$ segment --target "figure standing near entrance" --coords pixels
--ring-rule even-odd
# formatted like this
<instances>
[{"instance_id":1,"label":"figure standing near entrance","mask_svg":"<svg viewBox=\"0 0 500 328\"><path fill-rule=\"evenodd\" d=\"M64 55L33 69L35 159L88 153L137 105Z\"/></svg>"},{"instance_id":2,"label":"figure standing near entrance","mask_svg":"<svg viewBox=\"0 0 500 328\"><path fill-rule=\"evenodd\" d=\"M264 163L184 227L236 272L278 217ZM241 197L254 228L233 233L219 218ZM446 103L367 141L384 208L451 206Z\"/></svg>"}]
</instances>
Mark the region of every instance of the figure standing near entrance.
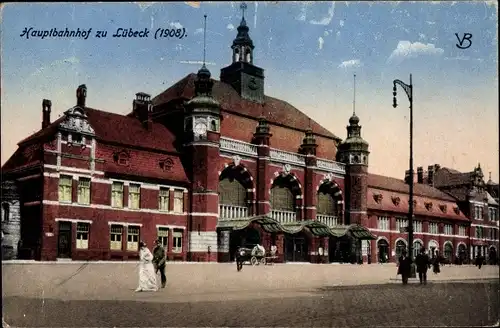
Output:
<instances>
[{"instance_id":1,"label":"figure standing near entrance","mask_svg":"<svg viewBox=\"0 0 500 328\"><path fill-rule=\"evenodd\" d=\"M405 285L408 284L408 280L410 276L411 272L411 265L412 261L410 257L407 256L407 251L403 250L401 255L399 259L399 263L397 275L401 274L402 278L402 282L404 286Z\"/></svg>"},{"instance_id":2,"label":"figure standing near entrance","mask_svg":"<svg viewBox=\"0 0 500 328\"><path fill-rule=\"evenodd\" d=\"M427 270L430 268L431 264L429 257L425 252L425 248L421 248L420 252L417 256L415 260L416 265L418 274L419 276L420 284L426 284L427 280Z\"/></svg>"},{"instance_id":3,"label":"figure standing near entrance","mask_svg":"<svg viewBox=\"0 0 500 328\"><path fill-rule=\"evenodd\" d=\"M441 257L438 251L436 251L435 256L432 260L433 270L434 274L436 274L440 273L440 267Z\"/></svg>"},{"instance_id":4,"label":"figure standing near entrance","mask_svg":"<svg viewBox=\"0 0 500 328\"><path fill-rule=\"evenodd\" d=\"M235 255L237 267L237 270L238 272L242 270L245 252L241 247L239 247Z\"/></svg>"},{"instance_id":5,"label":"figure standing near entrance","mask_svg":"<svg viewBox=\"0 0 500 328\"><path fill-rule=\"evenodd\" d=\"M318 263L322 263L323 261L324 250L322 246L321 245L318 249L318 257L317 261Z\"/></svg>"}]
</instances>

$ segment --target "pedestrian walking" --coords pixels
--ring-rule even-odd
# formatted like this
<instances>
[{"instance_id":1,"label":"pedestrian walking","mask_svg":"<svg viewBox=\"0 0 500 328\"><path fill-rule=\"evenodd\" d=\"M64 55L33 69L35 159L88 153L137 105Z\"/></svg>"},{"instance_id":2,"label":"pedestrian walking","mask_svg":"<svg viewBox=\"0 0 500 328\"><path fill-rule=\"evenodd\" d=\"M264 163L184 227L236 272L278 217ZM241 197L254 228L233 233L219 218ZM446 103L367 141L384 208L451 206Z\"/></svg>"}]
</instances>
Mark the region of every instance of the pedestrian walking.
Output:
<instances>
[{"instance_id":1,"label":"pedestrian walking","mask_svg":"<svg viewBox=\"0 0 500 328\"><path fill-rule=\"evenodd\" d=\"M481 268L483 264L484 260L482 256L482 255L478 254L475 261L475 265L479 268L477 269L481 269Z\"/></svg>"},{"instance_id":2,"label":"pedestrian walking","mask_svg":"<svg viewBox=\"0 0 500 328\"><path fill-rule=\"evenodd\" d=\"M166 276L165 272L166 266L166 254L163 246L162 245L160 240L155 240L154 245L155 243L155 246L153 250L153 264L155 269L155 273L156 275L159 271L160 272L161 280L161 287L165 289L166 283Z\"/></svg>"},{"instance_id":3,"label":"pedestrian walking","mask_svg":"<svg viewBox=\"0 0 500 328\"><path fill-rule=\"evenodd\" d=\"M408 280L411 274L411 265L412 261L410 257L407 256L407 251L403 250L401 255L399 259L399 263L397 275L401 274L402 278L402 281L403 285L404 285L408 284Z\"/></svg>"},{"instance_id":4,"label":"pedestrian walking","mask_svg":"<svg viewBox=\"0 0 500 328\"><path fill-rule=\"evenodd\" d=\"M431 263L429 257L425 252L425 248L422 247L419 254L417 256L415 260L415 262L417 270L419 276L420 284L426 284L427 280L427 270L430 269Z\"/></svg>"},{"instance_id":5,"label":"pedestrian walking","mask_svg":"<svg viewBox=\"0 0 500 328\"><path fill-rule=\"evenodd\" d=\"M243 266L244 258L245 254L245 250L240 247L239 247L235 255L237 267L237 271L240 272Z\"/></svg>"},{"instance_id":6,"label":"pedestrian walking","mask_svg":"<svg viewBox=\"0 0 500 328\"><path fill-rule=\"evenodd\" d=\"M440 272L440 265L441 257L438 251L436 251L436 253L432 260L433 272L435 274L439 274Z\"/></svg>"},{"instance_id":7,"label":"pedestrian walking","mask_svg":"<svg viewBox=\"0 0 500 328\"><path fill-rule=\"evenodd\" d=\"M141 241L139 244L139 254L140 258L139 271L139 277L138 286L135 292L152 291L158 291L154 266L152 262L153 258L151 251L147 248L145 243Z\"/></svg>"}]
</instances>

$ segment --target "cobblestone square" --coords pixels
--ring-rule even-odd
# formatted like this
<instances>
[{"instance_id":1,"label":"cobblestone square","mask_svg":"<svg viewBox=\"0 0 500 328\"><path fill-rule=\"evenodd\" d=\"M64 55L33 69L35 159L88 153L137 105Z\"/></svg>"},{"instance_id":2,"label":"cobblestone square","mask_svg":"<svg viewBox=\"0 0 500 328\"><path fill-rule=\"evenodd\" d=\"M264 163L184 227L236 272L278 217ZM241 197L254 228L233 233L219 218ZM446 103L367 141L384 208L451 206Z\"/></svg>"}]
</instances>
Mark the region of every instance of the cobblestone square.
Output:
<instances>
[{"instance_id":1,"label":"cobblestone square","mask_svg":"<svg viewBox=\"0 0 500 328\"><path fill-rule=\"evenodd\" d=\"M65 264L3 264L3 285L4 321L11 326L67 326L72 327L95 326L313 326L358 327L376 324L383 326L492 325L498 321L498 267L487 266L479 270L472 266L445 266L440 275L429 274L429 285L421 286L413 279L408 286L403 286L395 279L396 265L325 265L291 264L253 267L245 266L241 272L236 272L236 266L231 264L167 264L168 287L155 293L133 293L137 282L137 263L69 263Z\"/></svg>"}]
</instances>

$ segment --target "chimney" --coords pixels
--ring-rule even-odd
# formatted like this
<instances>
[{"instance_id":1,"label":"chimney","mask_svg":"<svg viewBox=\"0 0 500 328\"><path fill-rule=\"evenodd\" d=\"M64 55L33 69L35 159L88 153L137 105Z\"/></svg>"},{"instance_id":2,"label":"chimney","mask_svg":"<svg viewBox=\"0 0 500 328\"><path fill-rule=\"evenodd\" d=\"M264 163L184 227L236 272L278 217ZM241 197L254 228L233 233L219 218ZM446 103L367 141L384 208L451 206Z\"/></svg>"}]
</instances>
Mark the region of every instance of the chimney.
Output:
<instances>
[{"instance_id":1,"label":"chimney","mask_svg":"<svg viewBox=\"0 0 500 328\"><path fill-rule=\"evenodd\" d=\"M409 184L410 182L410 171L408 170L405 171L405 176L404 180L406 184Z\"/></svg>"},{"instance_id":2,"label":"chimney","mask_svg":"<svg viewBox=\"0 0 500 328\"><path fill-rule=\"evenodd\" d=\"M152 106L150 98L150 95L142 92L136 93L136 98L133 102L133 113L139 120L146 129L149 130L152 128L152 121L150 116L152 111Z\"/></svg>"},{"instance_id":3,"label":"chimney","mask_svg":"<svg viewBox=\"0 0 500 328\"><path fill-rule=\"evenodd\" d=\"M428 176L427 180L428 185L433 186L434 181L433 180L435 171L435 167L434 165L430 165L429 167L428 165Z\"/></svg>"},{"instance_id":4,"label":"chimney","mask_svg":"<svg viewBox=\"0 0 500 328\"><path fill-rule=\"evenodd\" d=\"M42 104L42 130L51 124L50 113L51 115L51 101L46 99L43 99Z\"/></svg>"},{"instance_id":5,"label":"chimney","mask_svg":"<svg viewBox=\"0 0 500 328\"><path fill-rule=\"evenodd\" d=\"M422 184L423 184L423 180L424 174L423 167L417 167L417 183Z\"/></svg>"},{"instance_id":6,"label":"chimney","mask_svg":"<svg viewBox=\"0 0 500 328\"><path fill-rule=\"evenodd\" d=\"M76 92L77 100L77 106L84 108L86 103L86 99L87 89L85 84L83 84L78 87Z\"/></svg>"}]
</instances>

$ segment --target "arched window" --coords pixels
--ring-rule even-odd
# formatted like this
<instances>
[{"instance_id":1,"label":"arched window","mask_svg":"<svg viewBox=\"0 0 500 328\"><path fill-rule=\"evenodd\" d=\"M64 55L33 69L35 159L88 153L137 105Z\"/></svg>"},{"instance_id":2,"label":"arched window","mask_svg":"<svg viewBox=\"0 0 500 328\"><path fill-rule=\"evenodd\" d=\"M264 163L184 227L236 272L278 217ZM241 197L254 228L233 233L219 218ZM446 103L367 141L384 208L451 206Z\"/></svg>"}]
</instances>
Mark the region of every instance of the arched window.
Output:
<instances>
[{"instance_id":1,"label":"arched window","mask_svg":"<svg viewBox=\"0 0 500 328\"><path fill-rule=\"evenodd\" d=\"M246 202L247 194L246 189L236 180L231 180L227 178L219 182L219 203L221 204L238 206L245 207L247 206Z\"/></svg>"},{"instance_id":2,"label":"arched window","mask_svg":"<svg viewBox=\"0 0 500 328\"><path fill-rule=\"evenodd\" d=\"M445 243L444 248L444 257L451 262L452 261L453 253L453 247L451 243Z\"/></svg>"},{"instance_id":3,"label":"arched window","mask_svg":"<svg viewBox=\"0 0 500 328\"><path fill-rule=\"evenodd\" d=\"M334 216L337 215L337 206L336 202L332 196L333 195L327 194L329 193L318 192L317 214L324 215Z\"/></svg>"},{"instance_id":4,"label":"arched window","mask_svg":"<svg viewBox=\"0 0 500 328\"><path fill-rule=\"evenodd\" d=\"M241 59L240 58L239 50L237 47L234 51L234 61L237 62Z\"/></svg>"},{"instance_id":5,"label":"arched window","mask_svg":"<svg viewBox=\"0 0 500 328\"><path fill-rule=\"evenodd\" d=\"M272 209L276 210L293 211L295 210L295 200L293 195L291 191L287 187L281 186L274 186L271 190L271 195L270 200Z\"/></svg>"},{"instance_id":6,"label":"arched window","mask_svg":"<svg viewBox=\"0 0 500 328\"><path fill-rule=\"evenodd\" d=\"M10 218L10 204L6 203L2 203L2 210L3 214L2 219L3 222L8 222Z\"/></svg>"},{"instance_id":7,"label":"arched window","mask_svg":"<svg viewBox=\"0 0 500 328\"><path fill-rule=\"evenodd\" d=\"M423 246L423 244L419 241L414 241L413 246L413 257L415 257L419 254L420 250Z\"/></svg>"},{"instance_id":8,"label":"arched window","mask_svg":"<svg viewBox=\"0 0 500 328\"><path fill-rule=\"evenodd\" d=\"M401 255L402 255L403 250L406 250L407 247L404 241L402 240L398 240L396 243L396 256L398 260Z\"/></svg>"}]
</instances>

